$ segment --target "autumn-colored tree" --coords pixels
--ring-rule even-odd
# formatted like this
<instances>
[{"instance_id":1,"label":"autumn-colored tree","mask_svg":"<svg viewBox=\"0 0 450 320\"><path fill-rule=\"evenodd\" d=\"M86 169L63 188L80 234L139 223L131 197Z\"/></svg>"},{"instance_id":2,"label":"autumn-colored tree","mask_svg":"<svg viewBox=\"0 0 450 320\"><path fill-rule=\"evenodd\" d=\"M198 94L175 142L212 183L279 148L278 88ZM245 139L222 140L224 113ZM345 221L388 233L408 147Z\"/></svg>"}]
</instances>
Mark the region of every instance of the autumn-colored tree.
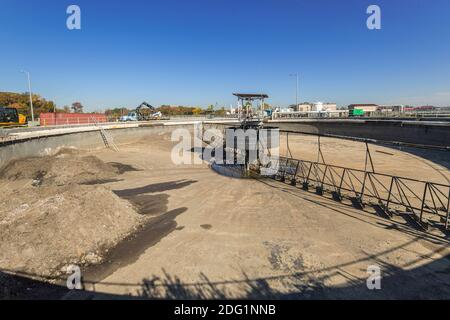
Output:
<instances>
[{"instance_id":1,"label":"autumn-colored tree","mask_svg":"<svg viewBox=\"0 0 450 320\"><path fill-rule=\"evenodd\" d=\"M193 109L193 114L196 115L200 115L205 111L201 108L197 107Z\"/></svg>"},{"instance_id":2,"label":"autumn-colored tree","mask_svg":"<svg viewBox=\"0 0 450 320\"><path fill-rule=\"evenodd\" d=\"M272 108L272 106L270 104L266 103L264 103L264 110L271 110Z\"/></svg>"},{"instance_id":3,"label":"autumn-colored tree","mask_svg":"<svg viewBox=\"0 0 450 320\"><path fill-rule=\"evenodd\" d=\"M31 118L31 110L29 100L29 93L18 93L4 92L0 92L0 106L12 107L17 109L19 113ZM56 109L56 105L53 101L49 101L36 94L32 95L33 108L35 117L39 117L40 113L47 112L52 112Z\"/></svg>"},{"instance_id":4,"label":"autumn-colored tree","mask_svg":"<svg viewBox=\"0 0 450 320\"><path fill-rule=\"evenodd\" d=\"M194 107L177 106L161 105L160 107L156 109L156 111L160 111L163 115L167 116L182 115L193 115L194 113Z\"/></svg>"},{"instance_id":5,"label":"autumn-colored tree","mask_svg":"<svg viewBox=\"0 0 450 320\"><path fill-rule=\"evenodd\" d=\"M110 118L120 118L120 117L128 114L131 110L127 108L115 108L111 109L106 109L105 111L105 115Z\"/></svg>"},{"instance_id":6,"label":"autumn-colored tree","mask_svg":"<svg viewBox=\"0 0 450 320\"><path fill-rule=\"evenodd\" d=\"M84 109L83 105L79 102L74 102L73 104L72 102L71 108L74 113L83 113L83 109Z\"/></svg>"},{"instance_id":7,"label":"autumn-colored tree","mask_svg":"<svg viewBox=\"0 0 450 320\"><path fill-rule=\"evenodd\" d=\"M219 108L221 109L216 110L214 114L218 116L224 116L226 115L226 111L224 107Z\"/></svg>"},{"instance_id":8,"label":"autumn-colored tree","mask_svg":"<svg viewBox=\"0 0 450 320\"><path fill-rule=\"evenodd\" d=\"M19 113L24 114L27 112L28 105L22 102L15 102L7 106L9 107L17 109Z\"/></svg>"}]
</instances>

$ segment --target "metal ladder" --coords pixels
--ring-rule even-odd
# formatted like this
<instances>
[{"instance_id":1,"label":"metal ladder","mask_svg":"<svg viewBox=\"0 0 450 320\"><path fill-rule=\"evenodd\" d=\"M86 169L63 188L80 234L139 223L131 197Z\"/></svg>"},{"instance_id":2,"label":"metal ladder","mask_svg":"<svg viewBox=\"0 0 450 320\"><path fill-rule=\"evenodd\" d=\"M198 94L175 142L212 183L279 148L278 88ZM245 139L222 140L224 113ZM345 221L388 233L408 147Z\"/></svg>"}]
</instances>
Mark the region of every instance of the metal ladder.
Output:
<instances>
[{"instance_id":1,"label":"metal ladder","mask_svg":"<svg viewBox=\"0 0 450 320\"><path fill-rule=\"evenodd\" d=\"M105 130L104 130L103 126L99 125L98 120L92 117L91 118L92 119L95 125L100 131L101 136L104 143L106 147L111 149L117 152L119 152L119 149L115 143L112 136Z\"/></svg>"}]
</instances>

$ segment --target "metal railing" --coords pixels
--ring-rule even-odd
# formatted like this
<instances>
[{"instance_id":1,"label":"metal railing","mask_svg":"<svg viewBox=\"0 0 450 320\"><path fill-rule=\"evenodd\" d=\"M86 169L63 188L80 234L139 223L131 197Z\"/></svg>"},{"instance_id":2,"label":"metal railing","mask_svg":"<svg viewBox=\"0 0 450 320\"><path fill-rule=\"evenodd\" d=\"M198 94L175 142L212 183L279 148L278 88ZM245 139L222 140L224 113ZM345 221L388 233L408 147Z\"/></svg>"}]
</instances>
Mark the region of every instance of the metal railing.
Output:
<instances>
[{"instance_id":1,"label":"metal railing","mask_svg":"<svg viewBox=\"0 0 450 320\"><path fill-rule=\"evenodd\" d=\"M113 137L100 125L99 124L95 118L92 118L93 122L94 120L95 125L100 131L101 136L104 143L106 147L111 149L117 152L119 152L119 150L117 146L114 141Z\"/></svg>"},{"instance_id":2,"label":"metal railing","mask_svg":"<svg viewBox=\"0 0 450 320\"><path fill-rule=\"evenodd\" d=\"M315 119L320 118L348 118L348 110L336 110L332 111L315 112L311 111L302 111L280 112L274 112L272 115L272 120L285 119L311 118Z\"/></svg>"},{"instance_id":3,"label":"metal railing","mask_svg":"<svg viewBox=\"0 0 450 320\"><path fill-rule=\"evenodd\" d=\"M432 215L437 218L438 223L448 230L450 222L450 185L432 182L349 168L317 162L296 159L284 157L280 157L279 161L278 172L274 178L283 182L288 182L292 185L300 184L303 189L315 188L317 193L321 195L325 192L330 192L335 200L342 201L345 197L363 208L365 204L378 206L388 217L392 217L393 213L408 213L420 227L426 230L431 222Z\"/></svg>"},{"instance_id":4,"label":"metal railing","mask_svg":"<svg viewBox=\"0 0 450 320\"><path fill-rule=\"evenodd\" d=\"M272 120L295 119L307 118L316 119L329 118L336 119L334 118L355 119L372 119L370 118L379 119L409 119L414 120L422 118L436 118L440 120L445 120L450 118L450 110L434 111L411 111L399 112L395 111L389 112L383 112L379 111L367 112L362 116L357 116L351 117L348 110L334 110L332 111L324 111L320 112L314 111L302 111L280 112L274 112L272 115Z\"/></svg>"}]
</instances>

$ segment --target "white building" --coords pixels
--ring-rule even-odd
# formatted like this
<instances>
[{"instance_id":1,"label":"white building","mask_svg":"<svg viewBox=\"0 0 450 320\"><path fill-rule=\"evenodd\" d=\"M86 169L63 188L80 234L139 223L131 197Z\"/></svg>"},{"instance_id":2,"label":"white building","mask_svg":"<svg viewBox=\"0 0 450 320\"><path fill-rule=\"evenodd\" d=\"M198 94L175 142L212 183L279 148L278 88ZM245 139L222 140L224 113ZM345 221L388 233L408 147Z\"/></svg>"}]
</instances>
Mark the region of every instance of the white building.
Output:
<instances>
[{"instance_id":1,"label":"white building","mask_svg":"<svg viewBox=\"0 0 450 320\"><path fill-rule=\"evenodd\" d=\"M310 112L312 109L312 105L309 103L301 103L303 104L298 104L296 111L303 112Z\"/></svg>"},{"instance_id":2,"label":"white building","mask_svg":"<svg viewBox=\"0 0 450 320\"><path fill-rule=\"evenodd\" d=\"M323 112L324 111L333 111L337 110L337 104L335 103L329 103L317 102L313 104L312 107L311 111Z\"/></svg>"},{"instance_id":3,"label":"white building","mask_svg":"<svg viewBox=\"0 0 450 320\"><path fill-rule=\"evenodd\" d=\"M337 110L337 104L335 103L325 103L321 102L309 103L305 102L297 105L296 109L294 104L293 106L295 110L295 111L302 112L312 112L310 111L316 112L329 111L333 111Z\"/></svg>"}]
</instances>

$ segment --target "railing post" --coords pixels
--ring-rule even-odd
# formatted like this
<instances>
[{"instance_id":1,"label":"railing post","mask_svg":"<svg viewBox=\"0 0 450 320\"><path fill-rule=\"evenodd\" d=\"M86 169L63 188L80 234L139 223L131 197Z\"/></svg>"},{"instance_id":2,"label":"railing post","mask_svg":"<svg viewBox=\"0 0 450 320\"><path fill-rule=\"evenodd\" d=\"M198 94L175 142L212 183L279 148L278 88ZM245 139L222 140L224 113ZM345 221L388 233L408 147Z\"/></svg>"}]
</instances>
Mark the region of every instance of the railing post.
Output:
<instances>
[{"instance_id":1,"label":"railing post","mask_svg":"<svg viewBox=\"0 0 450 320\"><path fill-rule=\"evenodd\" d=\"M445 227L447 230L449 226L450 212L450 186L449 188L449 192L447 202L447 213L445 225Z\"/></svg>"},{"instance_id":2,"label":"railing post","mask_svg":"<svg viewBox=\"0 0 450 320\"><path fill-rule=\"evenodd\" d=\"M387 201L385 209L387 211L389 211L389 205L392 192L393 185L394 181L394 177L392 177L391 180Z\"/></svg>"},{"instance_id":3,"label":"railing post","mask_svg":"<svg viewBox=\"0 0 450 320\"><path fill-rule=\"evenodd\" d=\"M419 218L420 220L420 222L422 222L422 218L425 204L426 196L428 187L428 183L429 182L425 183L425 185L422 201L421 209Z\"/></svg>"},{"instance_id":4,"label":"railing post","mask_svg":"<svg viewBox=\"0 0 450 320\"><path fill-rule=\"evenodd\" d=\"M312 168L313 164L314 163L310 162L310 166L308 170L308 174L307 175L302 183L302 187L304 190L308 190L309 186L309 178Z\"/></svg>"},{"instance_id":5,"label":"railing post","mask_svg":"<svg viewBox=\"0 0 450 320\"><path fill-rule=\"evenodd\" d=\"M341 190L345 176L346 170L348 169L344 168L343 171L341 179L337 193L338 196L340 200L342 199Z\"/></svg>"},{"instance_id":6,"label":"railing post","mask_svg":"<svg viewBox=\"0 0 450 320\"><path fill-rule=\"evenodd\" d=\"M323 189L324 182L328 168L328 165L325 165L325 168L323 176L321 183L321 189Z\"/></svg>"},{"instance_id":7,"label":"railing post","mask_svg":"<svg viewBox=\"0 0 450 320\"><path fill-rule=\"evenodd\" d=\"M286 172L288 165L288 158L285 158L285 163L283 172L282 181L283 182L285 182L286 176Z\"/></svg>"},{"instance_id":8,"label":"railing post","mask_svg":"<svg viewBox=\"0 0 450 320\"><path fill-rule=\"evenodd\" d=\"M291 181L291 185L295 186L296 184L296 178L300 162L300 159L299 161L298 159L297 164L294 175Z\"/></svg>"},{"instance_id":9,"label":"railing post","mask_svg":"<svg viewBox=\"0 0 450 320\"><path fill-rule=\"evenodd\" d=\"M359 197L360 204L363 205L362 203L365 189L366 180L367 176L370 173L366 172L365 171L363 183L362 185L362 189Z\"/></svg>"}]
</instances>

